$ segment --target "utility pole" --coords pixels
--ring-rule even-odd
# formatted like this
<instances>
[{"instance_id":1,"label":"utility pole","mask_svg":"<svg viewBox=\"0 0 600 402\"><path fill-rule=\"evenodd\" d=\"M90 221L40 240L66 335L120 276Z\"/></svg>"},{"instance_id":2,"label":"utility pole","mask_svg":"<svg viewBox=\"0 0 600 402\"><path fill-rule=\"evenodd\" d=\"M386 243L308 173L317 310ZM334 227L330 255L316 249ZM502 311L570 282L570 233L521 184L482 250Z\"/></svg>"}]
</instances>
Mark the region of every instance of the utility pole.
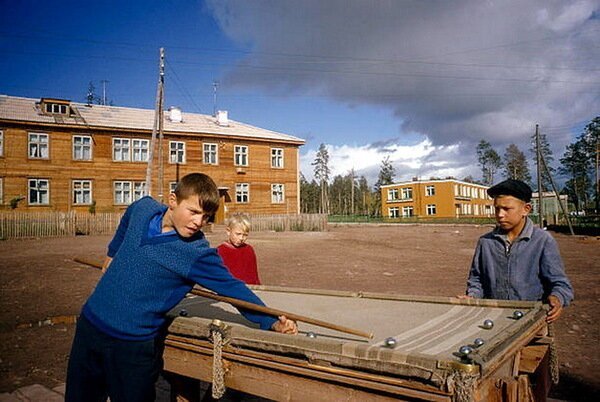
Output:
<instances>
[{"instance_id":1,"label":"utility pole","mask_svg":"<svg viewBox=\"0 0 600 402\"><path fill-rule=\"evenodd\" d=\"M539 225L542 230L544 225L543 222L544 218L543 197L542 172L541 160L542 158L540 146L540 141L539 126L540 125L536 124L536 133L535 131L536 144L537 171L538 193L538 213Z\"/></svg>"},{"instance_id":2,"label":"utility pole","mask_svg":"<svg viewBox=\"0 0 600 402\"><path fill-rule=\"evenodd\" d=\"M102 105L106 105L106 84L110 81L106 80L101 80L102 86L103 86L103 90Z\"/></svg>"},{"instance_id":3,"label":"utility pole","mask_svg":"<svg viewBox=\"0 0 600 402\"><path fill-rule=\"evenodd\" d=\"M162 150L163 108L164 86L164 48L160 48L159 71L159 76L155 106L155 116L149 152L146 176L146 190L148 195L152 196L152 174L154 154L154 150L156 143L157 133L160 132L159 153L159 201L162 202L163 194Z\"/></svg>"},{"instance_id":4,"label":"utility pole","mask_svg":"<svg viewBox=\"0 0 600 402\"><path fill-rule=\"evenodd\" d=\"M213 116L216 117L217 111L217 92L219 84L219 82L217 81L213 81Z\"/></svg>"}]
</instances>

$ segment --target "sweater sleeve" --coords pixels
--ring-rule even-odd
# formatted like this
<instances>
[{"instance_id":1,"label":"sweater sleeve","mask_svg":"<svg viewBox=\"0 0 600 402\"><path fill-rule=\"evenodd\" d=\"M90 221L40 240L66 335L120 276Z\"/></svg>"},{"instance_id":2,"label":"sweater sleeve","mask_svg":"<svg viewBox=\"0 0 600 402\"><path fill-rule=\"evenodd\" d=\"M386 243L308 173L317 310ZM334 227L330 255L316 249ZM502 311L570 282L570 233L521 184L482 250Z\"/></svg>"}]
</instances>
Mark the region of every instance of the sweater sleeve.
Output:
<instances>
[{"instance_id":1,"label":"sweater sleeve","mask_svg":"<svg viewBox=\"0 0 600 402\"><path fill-rule=\"evenodd\" d=\"M466 294L475 298L483 298L484 293L481 279L482 271L481 250L482 246L482 242L481 238L478 242L472 262L467 283L467 287Z\"/></svg>"},{"instance_id":2,"label":"sweater sleeve","mask_svg":"<svg viewBox=\"0 0 600 402\"><path fill-rule=\"evenodd\" d=\"M544 289L546 295L555 295L560 299L563 306L568 306L573 299L574 295L573 289L569 280L566 275L561 257L559 251L557 243L549 234L543 248L540 263L540 275Z\"/></svg>"},{"instance_id":3,"label":"sweater sleeve","mask_svg":"<svg viewBox=\"0 0 600 402\"><path fill-rule=\"evenodd\" d=\"M123 241L129 225L130 217L132 213L133 208L135 208L135 203L129 206L126 210L120 221L119 225L111 241L108 246L108 250L107 255L111 258L115 256Z\"/></svg>"},{"instance_id":4,"label":"sweater sleeve","mask_svg":"<svg viewBox=\"0 0 600 402\"><path fill-rule=\"evenodd\" d=\"M264 306L264 303L241 281L233 277L226 267L224 266L221 258L213 248L207 248L195 262L190 270L189 279L212 291L216 292L217 294L242 300L252 303ZM269 315L250 311L238 308L241 314L246 318L251 321L259 324L261 329L269 330L278 318Z\"/></svg>"}]
</instances>

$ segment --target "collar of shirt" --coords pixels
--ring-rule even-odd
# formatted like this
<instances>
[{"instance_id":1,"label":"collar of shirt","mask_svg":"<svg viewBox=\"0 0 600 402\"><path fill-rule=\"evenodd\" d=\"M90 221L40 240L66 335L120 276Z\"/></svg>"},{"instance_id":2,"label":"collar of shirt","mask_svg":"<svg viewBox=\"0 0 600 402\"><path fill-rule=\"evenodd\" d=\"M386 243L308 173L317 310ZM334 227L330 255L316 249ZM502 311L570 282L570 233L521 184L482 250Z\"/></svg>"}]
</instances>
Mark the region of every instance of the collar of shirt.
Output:
<instances>
[{"instance_id":1,"label":"collar of shirt","mask_svg":"<svg viewBox=\"0 0 600 402\"><path fill-rule=\"evenodd\" d=\"M521 240L529 240L533 232L534 227L533 226L533 222L527 216L526 219L525 225L518 237L512 242L515 243ZM501 239L505 244L510 244L507 237L507 234L498 227L495 227L493 234L494 236Z\"/></svg>"},{"instance_id":2,"label":"collar of shirt","mask_svg":"<svg viewBox=\"0 0 600 402\"><path fill-rule=\"evenodd\" d=\"M163 233L162 230L162 222L165 211L161 211L152 217L149 224L148 233L148 237L168 236L176 233L175 230L168 231Z\"/></svg>"}]
</instances>

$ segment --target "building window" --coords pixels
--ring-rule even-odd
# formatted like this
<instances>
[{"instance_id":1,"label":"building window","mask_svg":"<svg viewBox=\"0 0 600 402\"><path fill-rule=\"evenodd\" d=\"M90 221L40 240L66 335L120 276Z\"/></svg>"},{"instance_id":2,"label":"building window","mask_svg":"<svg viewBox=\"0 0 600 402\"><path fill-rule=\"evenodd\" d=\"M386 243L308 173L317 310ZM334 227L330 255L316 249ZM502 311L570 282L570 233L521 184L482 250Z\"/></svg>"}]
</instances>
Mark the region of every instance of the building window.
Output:
<instances>
[{"instance_id":1,"label":"building window","mask_svg":"<svg viewBox=\"0 0 600 402\"><path fill-rule=\"evenodd\" d=\"M45 103L45 112L51 114L60 114L67 115L68 113L68 105L64 104L54 103Z\"/></svg>"},{"instance_id":2,"label":"building window","mask_svg":"<svg viewBox=\"0 0 600 402\"><path fill-rule=\"evenodd\" d=\"M398 199L398 189L388 189L388 198L387 196L388 201L393 201Z\"/></svg>"},{"instance_id":3,"label":"building window","mask_svg":"<svg viewBox=\"0 0 600 402\"><path fill-rule=\"evenodd\" d=\"M135 162L147 162L149 157L149 140L141 139L132 139L132 160Z\"/></svg>"},{"instance_id":4,"label":"building window","mask_svg":"<svg viewBox=\"0 0 600 402\"><path fill-rule=\"evenodd\" d=\"M4 134L3 131L0 131L0 157L4 156L3 155L3 153L4 137L3 134Z\"/></svg>"},{"instance_id":5,"label":"building window","mask_svg":"<svg viewBox=\"0 0 600 402\"><path fill-rule=\"evenodd\" d=\"M217 144L211 143L204 143L203 146L203 158L204 164L208 164L217 165L218 163L218 151Z\"/></svg>"},{"instance_id":6,"label":"building window","mask_svg":"<svg viewBox=\"0 0 600 402\"><path fill-rule=\"evenodd\" d=\"M46 159L49 157L49 148L48 150L49 142L49 138L48 134L36 133L29 133L29 158L33 158Z\"/></svg>"},{"instance_id":7,"label":"building window","mask_svg":"<svg viewBox=\"0 0 600 402\"><path fill-rule=\"evenodd\" d=\"M280 148L271 148L271 167L274 168L283 168L284 166L284 150Z\"/></svg>"},{"instance_id":8,"label":"building window","mask_svg":"<svg viewBox=\"0 0 600 402\"><path fill-rule=\"evenodd\" d=\"M73 160L83 160L88 161L92 159L92 138L89 136L73 136Z\"/></svg>"},{"instance_id":9,"label":"building window","mask_svg":"<svg viewBox=\"0 0 600 402\"><path fill-rule=\"evenodd\" d=\"M392 207L388 209L388 214L389 218L398 218L399 216L399 208L397 207Z\"/></svg>"},{"instance_id":10,"label":"building window","mask_svg":"<svg viewBox=\"0 0 600 402\"><path fill-rule=\"evenodd\" d=\"M126 205L131 204L132 200L132 183L128 181L115 181L114 184L114 203L118 205Z\"/></svg>"},{"instance_id":11,"label":"building window","mask_svg":"<svg viewBox=\"0 0 600 402\"><path fill-rule=\"evenodd\" d=\"M174 193L177 186L177 182L172 181L174 182L169 182L169 193Z\"/></svg>"},{"instance_id":12,"label":"building window","mask_svg":"<svg viewBox=\"0 0 600 402\"><path fill-rule=\"evenodd\" d=\"M427 186L426 187L426 196L434 196L435 194L435 186L433 185L429 185Z\"/></svg>"},{"instance_id":13,"label":"building window","mask_svg":"<svg viewBox=\"0 0 600 402\"><path fill-rule=\"evenodd\" d=\"M271 202L274 203L283 203L284 201L284 185L282 184L272 184L271 187Z\"/></svg>"},{"instance_id":14,"label":"building window","mask_svg":"<svg viewBox=\"0 0 600 402\"><path fill-rule=\"evenodd\" d=\"M118 138L113 138L113 161L130 161L130 139Z\"/></svg>"},{"instance_id":15,"label":"building window","mask_svg":"<svg viewBox=\"0 0 600 402\"><path fill-rule=\"evenodd\" d=\"M436 215L436 205L434 204L428 204L426 207L426 211L427 215Z\"/></svg>"},{"instance_id":16,"label":"building window","mask_svg":"<svg viewBox=\"0 0 600 402\"><path fill-rule=\"evenodd\" d=\"M3 196L3 178L0 177L0 205L4 203Z\"/></svg>"},{"instance_id":17,"label":"building window","mask_svg":"<svg viewBox=\"0 0 600 402\"><path fill-rule=\"evenodd\" d=\"M249 201L249 184L247 183L236 183L236 202L239 203L248 203Z\"/></svg>"},{"instance_id":18,"label":"building window","mask_svg":"<svg viewBox=\"0 0 600 402\"><path fill-rule=\"evenodd\" d=\"M170 163L175 164L179 163L182 164L186 162L185 147L185 142L173 141L169 141L170 155L170 160L169 158Z\"/></svg>"},{"instance_id":19,"label":"building window","mask_svg":"<svg viewBox=\"0 0 600 402\"><path fill-rule=\"evenodd\" d=\"M145 180L140 182L133 182L133 201L136 201L140 199L146 195L146 184Z\"/></svg>"},{"instance_id":20,"label":"building window","mask_svg":"<svg viewBox=\"0 0 600 402\"><path fill-rule=\"evenodd\" d=\"M414 209L413 206L406 206L402 207L402 217L412 217Z\"/></svg>"},{"instance_id":21,"label":"building window","mask_svg":"<svg viewBox=\"0 0 600 402\"><path fill-rule=\"evenodd\" d=\"M234 164L237 166L248 166L248 148L247 146L239 145L235 145L234 148Z\"/></svg>"},{"instance_id":22,"label":"building window","mask_svg":"<svg viewBox=\"0 0 600 402\"><path fill-rule=\"evenodd\" d=\"M28 179L28 201L29 205L49 205L49 180L45 179Z\"/></svg>"},{"instance_id":23,"label":"building window","mask_svg":"<svg viewBox=\"0 0 600 402\"><path fill-rule=\"evenodd\" d=\"M412 187L407 187L409 188L402 188L402 199L406 200L407 199L412 199L413 194Z\"/></svg>"},{"instance_id":24,"label":"building window","mask_svg":"<svg viewBox=\"0 0 600 402\"><path fill-rule=\"evenodd\" d=\"M72 180L73 196L73 204L84 205L90 205L92 202L92 184L91 180Z\"/></svg>"}]
</instances>

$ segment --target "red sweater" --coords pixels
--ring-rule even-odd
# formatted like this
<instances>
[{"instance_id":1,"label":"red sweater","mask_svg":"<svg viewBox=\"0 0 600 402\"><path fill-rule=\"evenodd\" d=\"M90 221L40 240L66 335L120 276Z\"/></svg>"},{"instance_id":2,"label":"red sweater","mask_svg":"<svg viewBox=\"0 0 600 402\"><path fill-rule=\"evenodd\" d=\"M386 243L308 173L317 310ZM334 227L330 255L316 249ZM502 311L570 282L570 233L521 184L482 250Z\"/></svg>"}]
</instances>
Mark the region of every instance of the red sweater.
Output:
<instances>
[{"instance_id":1,"label":"red sweater","mask_svg":"<svg viewBox=\"0 0 600 402\"><path fill-rule=\"evenodd\" d=\"M247 284L251 284L260 285L257 268L257 259L252 246L245 244L240 247L235 247L228 242L220 244L217 249L218 253L222 258L225 265L233 276L241 280Z\"/></svg>"}]
</instances>

